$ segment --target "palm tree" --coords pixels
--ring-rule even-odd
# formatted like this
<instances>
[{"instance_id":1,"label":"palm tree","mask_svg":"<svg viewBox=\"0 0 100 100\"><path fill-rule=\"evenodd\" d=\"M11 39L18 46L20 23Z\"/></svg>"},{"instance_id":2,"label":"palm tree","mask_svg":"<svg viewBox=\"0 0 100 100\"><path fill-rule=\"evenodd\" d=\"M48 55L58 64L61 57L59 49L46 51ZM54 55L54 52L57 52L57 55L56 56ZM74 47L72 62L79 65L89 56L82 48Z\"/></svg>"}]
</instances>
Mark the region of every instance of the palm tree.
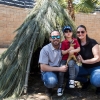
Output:
<instances>
[{"instance_id":1,"label":"palm tree","mask_svg":"<svg viewBox=\"0 0 100 100\"><path fill-rule=\"evenodd\" d=\"M58 0L58 2L59 2L62 7L63 5L63 8L67 10L68 14L70 15L74 22L75 20L75 16L74 11L73 0Z\"/></svg>"},{"instance_id":2,"label":"palm tree","mask_svg":"<svg viewBox=\"0 0 100 100\"><path fill-rule=\"evenodd\" d=\"M74 14L75 9L74 11L74 6L72 2L74 0L67 0L68 4L68 7L67 7L69 15L70 15L73 20L74 22L75 20L75 12Z\"/></svg>"},{"instance_id":3,"label":"palm tree","mask_svg":"<svg viewBox=\"0 0 100 100\"><path fill-rule=\"evenodd\" d=\"M99 0L80 0L80 1L76 6L75 4L75 8L76 12L80 12L87 13L94 12L94 10L95 10L97 6L95 5L99 4Z\"/></svg>"},{"instance_id":4,"label":"palm tree","mask_svg":"<svg viewBox=\"0 0 100 100\"><path fill-rule=\"evenodd\" d=\"M82 12L86 13L93 12L97 7L98 4L100 7L100 1L98 0L80 0L77 4L75 1L77 0L58 0L60 4L65 8L63 9L66 9L73 20L75 21L75 12Z\"/></svg>"}]
</instances>

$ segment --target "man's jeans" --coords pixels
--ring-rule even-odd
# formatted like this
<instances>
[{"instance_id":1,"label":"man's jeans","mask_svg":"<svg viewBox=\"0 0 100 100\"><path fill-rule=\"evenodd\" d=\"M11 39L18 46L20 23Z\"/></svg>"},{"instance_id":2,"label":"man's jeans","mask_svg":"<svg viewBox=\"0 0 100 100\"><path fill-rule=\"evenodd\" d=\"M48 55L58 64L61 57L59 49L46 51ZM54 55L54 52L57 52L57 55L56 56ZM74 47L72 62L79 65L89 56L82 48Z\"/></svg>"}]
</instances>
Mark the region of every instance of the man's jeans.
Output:
<instances>
[{"instance_id":1,"label":"man's jeans","mask_svg":"<svg viewBox=\"0 0 100 100\"><path fill-rule=\"evenodd\" d=\"M91 68L85 69L87 68L81 67L79 69L79 73L77 78L75 79L78 81L82 82L83 83L87 82L87 76L90 76L90 80L91 84L92 84L97 87L100 87L100 66L96 66L98 67Z\"/></svg>"},{"instance_id":2,"label":"man's jeans","mask_svg":"<svg viewBox=\"0 0 100 100\"><path fill-rule=\"evenodd\" d=\"M41 72L42 80L43 80L44 84L47 88L54 88L58 84L58 85L62 85L63 84L64 76L65 73L62 72ZM76 65L76 66L74 66L75 67L75 73L76 75L75 75L75 78L77 75L78 73L79 66ZM66 60L62 60L62 62L61 62L61 67L62 65L66 65ZM69 74L69 71L66 72L66 79L69 75L68 74ZM58 81L59 81L59 84L58 84ZM60 75L58 76L58 74ZM60 79L58 80L58 79Z\"/></svg>"},{"instance_id":3,"label":"man's jeans","mask_svg":"<svg viewBox=\"0 0 100 100\"><path fill-rule=\"evenodd\" d=\"M42 76L42 81L43 79L44 85L48 88L54 88L58 83L57 72L41 72Z\"/></svg>"}]
</instances>

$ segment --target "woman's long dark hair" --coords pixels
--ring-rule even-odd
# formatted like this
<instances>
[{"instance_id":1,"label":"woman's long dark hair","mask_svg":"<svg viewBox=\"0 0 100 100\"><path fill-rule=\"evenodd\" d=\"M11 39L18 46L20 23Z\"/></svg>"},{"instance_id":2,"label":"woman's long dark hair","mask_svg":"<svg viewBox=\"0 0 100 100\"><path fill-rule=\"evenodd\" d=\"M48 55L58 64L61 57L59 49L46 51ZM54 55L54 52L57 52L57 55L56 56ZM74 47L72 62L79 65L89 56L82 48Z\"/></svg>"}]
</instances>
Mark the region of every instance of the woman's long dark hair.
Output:
<instances>
[{"instance_id":1,"label":"woman's long dark hair","mask_svg":"<svg viewBox=\"0 0 100 100\"><path fill-rule=\"evenodd\" d=\"M84 29L87 33L87 30L85 26L84 25L80 25L76 28L78 29L79 28L84 28ZM86 43L87 45L90 40L89 36L86 34ZM81 41L77 36L77 39L80 45L81 45Z\"/></svg>"}]
</instances>

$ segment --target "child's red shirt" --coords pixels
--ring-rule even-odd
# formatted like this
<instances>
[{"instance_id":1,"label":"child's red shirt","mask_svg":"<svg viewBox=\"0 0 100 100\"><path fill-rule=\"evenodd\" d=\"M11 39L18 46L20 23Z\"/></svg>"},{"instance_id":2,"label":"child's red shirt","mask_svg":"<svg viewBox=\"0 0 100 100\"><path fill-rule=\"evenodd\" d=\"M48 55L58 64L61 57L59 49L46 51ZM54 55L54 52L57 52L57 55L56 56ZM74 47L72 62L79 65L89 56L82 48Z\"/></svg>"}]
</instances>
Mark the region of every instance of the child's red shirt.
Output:
<instances>
[{"instance_id":1,"label":"child's red shirt","mask_svg":"<svg viewBox=\"0 0 100 100\"><path fill-rule=\"evenodd\" d=\"M69 49L70 45L70 42L68 40L64 40L63 42L62 40L61 46L61 50L65 50ZM77 47L81 47L80 46L77 40L77 39L73 38L72 41L73 39L73 44L75 44L74 47L74 49L79 48ZM68 58L69 53L68 55L68 53L62 56L62 60L67 60ZM77 53L74 54L77 55Z\"/></svg>"}]
</instances>

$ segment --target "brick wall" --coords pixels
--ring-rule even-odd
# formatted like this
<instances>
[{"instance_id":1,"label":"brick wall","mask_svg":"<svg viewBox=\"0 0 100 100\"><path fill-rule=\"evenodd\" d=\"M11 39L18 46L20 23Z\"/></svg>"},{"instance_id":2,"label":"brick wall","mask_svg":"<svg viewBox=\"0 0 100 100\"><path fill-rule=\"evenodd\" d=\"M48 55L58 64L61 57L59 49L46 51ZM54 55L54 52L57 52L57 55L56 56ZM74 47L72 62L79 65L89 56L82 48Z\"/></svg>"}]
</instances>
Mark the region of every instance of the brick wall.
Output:
<instances>
[{"instance_id":1,"label":"brick wall","mask_svg":"<svg viewBox=\"0 0 100 100\"><path fill-rule=\"evenodd\" d=\"M11 43L14 38L14 37L16 34L17 33L13 33L22 23L26 17L29 11L27 8L27 10L23 8L21 8L10 6L0 4L0 47L8 47L10 43Z\"/></svg>"},{"instance_id":2,"label":"brick wall","mask_svg":"<svg viewBox=\"0 0 100 100\"><path fill-rule=\"evenodd\" d=\"M15 35L17 34L14 33L13 35L13 33L22 23L26 17L30 10L23 8L21 8L10 6L0 4L0 47L5 47L9 46L9 45L12 41L13 40ZM99 44L100 42L100 38L99 40L100 36L100 13L95 14L97 15L93 14L84 14L80 13L75 15L76 19L75 22L76 26L77 26L81 24L85 25L87 27L88 35L93 38L95 38L98 42Z\"/></svg>"},{"instance_id":3,"label":"brick wall","mask_svg":"<svg viewBox=\"0 0 100 100\"><path fill-rule=\"evenodd\" d=\"M85 25L87 29L88 36L97 40L97 41L100 45L100 12L97 12L93 14L84 14L80 13L75 15L76 20L75 21L76 26L80 25L81 24Z\"/></svg>"}]
</instances>

